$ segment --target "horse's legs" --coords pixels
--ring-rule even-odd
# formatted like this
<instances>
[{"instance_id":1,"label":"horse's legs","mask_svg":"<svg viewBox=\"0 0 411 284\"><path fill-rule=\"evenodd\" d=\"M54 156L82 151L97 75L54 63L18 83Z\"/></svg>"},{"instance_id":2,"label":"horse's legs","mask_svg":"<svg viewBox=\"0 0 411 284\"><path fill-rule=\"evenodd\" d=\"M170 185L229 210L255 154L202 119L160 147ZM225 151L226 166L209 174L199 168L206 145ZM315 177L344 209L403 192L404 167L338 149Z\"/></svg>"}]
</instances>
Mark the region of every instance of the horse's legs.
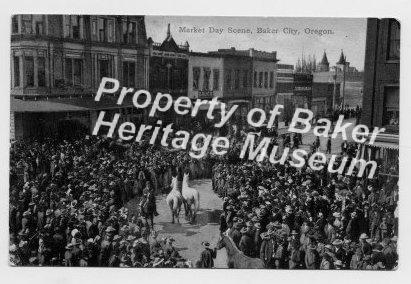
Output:
<instances>
[{"instance_id":1,"label":"horse's legs","mask_svg":"<svg viewBox=\"0 0 411 284\"><path fill-rule=\"evenodd\" d=\"M180 207L179 206L176 210L177 223L180 224L180 216L181 204Z\"/></svg>"},{"instance_id":2,"label":"horse's legs","mask_svg":"<svg viewBox=\"0 0 411 284\"><path fill-rule=\"evenodd\" d=\"M188 211L187 206L188 206L187 202L183 199L183 204L185 212L185 216L188 216L188 212L187 209Z\"/></svg>"},{"instance_id":3,"label":"horse's legs","mask_svg":"<svg viewBox=\"0 0 411 284\"><path fill-rule=\"evenodd\" d=\"M171 214L172 218L172 222L174 225L174 211L172 205L170 205Z\"/></svg>"}]
</instances>

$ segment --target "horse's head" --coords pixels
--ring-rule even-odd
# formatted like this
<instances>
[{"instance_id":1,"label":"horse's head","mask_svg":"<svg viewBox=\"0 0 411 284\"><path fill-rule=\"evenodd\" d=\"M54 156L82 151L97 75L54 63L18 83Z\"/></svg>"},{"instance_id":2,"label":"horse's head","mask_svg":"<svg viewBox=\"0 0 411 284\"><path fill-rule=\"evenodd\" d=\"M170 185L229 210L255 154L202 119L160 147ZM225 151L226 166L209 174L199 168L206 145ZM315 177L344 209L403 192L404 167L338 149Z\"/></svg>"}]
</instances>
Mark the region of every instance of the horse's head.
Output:
<instances>
[{"instance_id":1,"label":"horse's head","mask_svg":"<svg viewBox=\"0 0 411 284\"><path fill-rule=\"evenodd\" d=\"M183 180L185 181L189 181L189 173L187 170L185 173L184 171Z\"/></svg>"},{"instance_id":2,"label":"horse's head","mask_svg":"<svg viewBox=\"0 0 411 284\"><path fill-rule=\"evenodd\" d=\"M223 248L224 246L225 248L225 245L221 237L220 237L217 243L216 248L219 250Z\"/></svg>"},{"instance_id":3,"label":"horse's head","mask_svg":"<svg viewBox=\"0 0 411 284\"><path fill-rule=\"evenodd\" d=\"M216 248L219 250L223 248L224 246L225 248L225 244L224 239L226 237L225 233L221 233L220 236L220 237L217 243Z\"/></svg>"}]
</instances>

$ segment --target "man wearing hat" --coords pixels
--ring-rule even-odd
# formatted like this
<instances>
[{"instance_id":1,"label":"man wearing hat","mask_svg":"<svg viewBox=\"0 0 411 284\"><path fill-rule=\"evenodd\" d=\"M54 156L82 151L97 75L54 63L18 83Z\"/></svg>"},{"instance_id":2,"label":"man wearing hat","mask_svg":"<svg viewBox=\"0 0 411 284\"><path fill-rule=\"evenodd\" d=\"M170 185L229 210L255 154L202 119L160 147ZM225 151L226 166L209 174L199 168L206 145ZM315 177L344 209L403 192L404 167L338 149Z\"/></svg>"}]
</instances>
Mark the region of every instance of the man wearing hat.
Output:
<instances>
[{"instance_id":1,"label":"man wearing hat","mask_svg":"<svg viewBox=\"0 0 411 284\"><path fill-rule=\"evenodd\" d=\"M359 238L360 243L360 247L364 255L368 255L372 253L372 247L366 240L368 239L368 235L366 233L362 233Z\"/></svg>"},{"instance_id":2,"label":"man wearing hat","mask_svg":"<svg viewBox=\"0 0 411 284\"><path fill-rule=\"evenodd\" d=\"M201 254L199 262L199 268L212 268L214 267L214 263L213 259L217 258L216 257L217 252L217 248L212 249L210 248L210 244L208 241L204 241L201 243L204 248L204 249Z\"/></svg>"},{"instance_id":3,"label":"man wearing hat","mask_svg":"<svg viewBox=\"0 0 411 284\"><path fill-rule=\"evenodd\" d=\"M238 221L234 223L232 231L229 234L229 236L233 241L236 245L238 248L242 235L240 231L242 227L242 221L240 220L236 220Z\"/></svg>"},{"instance_id":4,"label":"man wearing hat","mask_svg":"<svg viewBox=\"0 0 411 284\"><path fill-rule=\"evenodd\" d=\"M245 255L250 257L254 257L254 236L253 232L250 227L250 222L251 221L247 222L247 227L243 227L240 231L242 235L239 244L239 248Z\"/></svg>"},{"instance_id":5,"label":"man wearing hat","mask_svg":"<svg viewBox=\"0 0 411 284\"><path fill-rule=\"evenodd\" d=\"M323 256L322 260L320 264L320 269L325 270L329 270L334 268L333 254L332 249L333 251L333 247L332 246L328 244L329 245L325 245L324 250Z\"/></svg>"},{"instance_id":6,"label":"man wearing hat","mask_svg":"<svg viewBox=\"0 0 411 284\"><path fill-rule=\"evenodd\" d=\"M272 230L269 230L266 232L261 233L261 238L262 240L259 252L260 254L260 259L263 260L266 268L274 268L273 258L275 251L275 243Z\"/></svg>"},{"instance_id":7,"label":"man wearing hat","mask_svg":"<svg viewBox=\"0 0 411 284\"><path fill-rule=\"evenodd\" d=\"M305 267L308 269L318 269L319 265L318 266L320 259L317 249L317 247L314 243L310 243L312 244L309 244L305 253L304 261L305 263Z\"/></svg>"}]
</instances>

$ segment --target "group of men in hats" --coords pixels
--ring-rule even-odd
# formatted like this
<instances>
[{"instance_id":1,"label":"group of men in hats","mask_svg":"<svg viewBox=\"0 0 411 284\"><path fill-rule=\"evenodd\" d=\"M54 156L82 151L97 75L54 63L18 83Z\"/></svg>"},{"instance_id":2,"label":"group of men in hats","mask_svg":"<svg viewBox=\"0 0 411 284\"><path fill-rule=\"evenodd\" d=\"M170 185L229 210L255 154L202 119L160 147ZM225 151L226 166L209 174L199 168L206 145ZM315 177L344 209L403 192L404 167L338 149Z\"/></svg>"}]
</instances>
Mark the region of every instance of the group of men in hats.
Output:
<instances>
[{"instance_id":1,"label":"group of men in hats","mask_svg":"<svg viewBox=\"0 0 411 284\"><path fill-rule=\"evenodd\" d=\"M351 176L347 176L345 167L342 173L328 173L326 164L323 171L314 171L309 167L297 168L290 166L291 156L287 157L284 165L272 163L268 161L259 162L246 160L234 159L229 155L217 157L213 167L212 181L215 192L224 198L222 214L220 218L220 232L227 232L239 249L247 256L261 258L265 263L267 268L292 269L360 269L391 270L396 268L398 259L397 248L398 222L398 178L388 176L372 179L358 178L355 171ZM348 159L347 166L355 153L351 151L344 151L336 158L333 168L338 169L344 158ZM394 174L399 170L397 166L393 168ZM305 155L306 163L310 157Z\"/></svg>"},{"instance_id":2,"label":"group of men in hats","mask_svg":"<svg viewBox=\"0 0 411 284\"><path fill-rule=\"evenodd\" d=\"M143 207L156 214L154 185L161 187L166 181L152 179L153 173L163 173L174 164L180 163L186 159L181 153L173 153L161 148L149 148L142 145L134 145L127 147L109 139L96 136L87 136L71 141L60 141L46 138L43 142L29 141L19 141L13 144L11 151L10 181L10 258L12 263L18 265L110 266L137 267L141 266L172 267L183 261L173 246L172 237L165 240L155 240L149 236L154 226L149 217L138 211L131 214L126 207L127 202L136 196L141 197Z\"/></svg>"}]
</instances>

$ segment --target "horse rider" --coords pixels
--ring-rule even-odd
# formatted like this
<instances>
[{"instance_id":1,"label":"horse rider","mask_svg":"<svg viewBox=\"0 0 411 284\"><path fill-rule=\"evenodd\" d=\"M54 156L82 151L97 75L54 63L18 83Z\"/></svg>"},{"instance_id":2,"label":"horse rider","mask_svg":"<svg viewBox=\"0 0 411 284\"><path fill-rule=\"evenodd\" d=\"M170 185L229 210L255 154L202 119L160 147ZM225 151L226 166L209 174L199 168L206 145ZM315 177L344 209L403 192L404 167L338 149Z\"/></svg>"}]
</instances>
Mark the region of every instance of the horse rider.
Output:
<instances>
[{"instance_id":1,"label":"horse rider","mask_svg":"<svg viewBox=\"0 0 411 284\"><path fill-rule=\"evenodd\" d=\"M152 187L149 181L146 181L146 186L143 192L143 197L141 203L141 212L142 212L145 219L149 219L151 220L151 224L152 228L154 226L154 222L153 221L154 215L157 216L159 215L156 208L156 202L154 192Z\"/></svg>"}]
</instances>

